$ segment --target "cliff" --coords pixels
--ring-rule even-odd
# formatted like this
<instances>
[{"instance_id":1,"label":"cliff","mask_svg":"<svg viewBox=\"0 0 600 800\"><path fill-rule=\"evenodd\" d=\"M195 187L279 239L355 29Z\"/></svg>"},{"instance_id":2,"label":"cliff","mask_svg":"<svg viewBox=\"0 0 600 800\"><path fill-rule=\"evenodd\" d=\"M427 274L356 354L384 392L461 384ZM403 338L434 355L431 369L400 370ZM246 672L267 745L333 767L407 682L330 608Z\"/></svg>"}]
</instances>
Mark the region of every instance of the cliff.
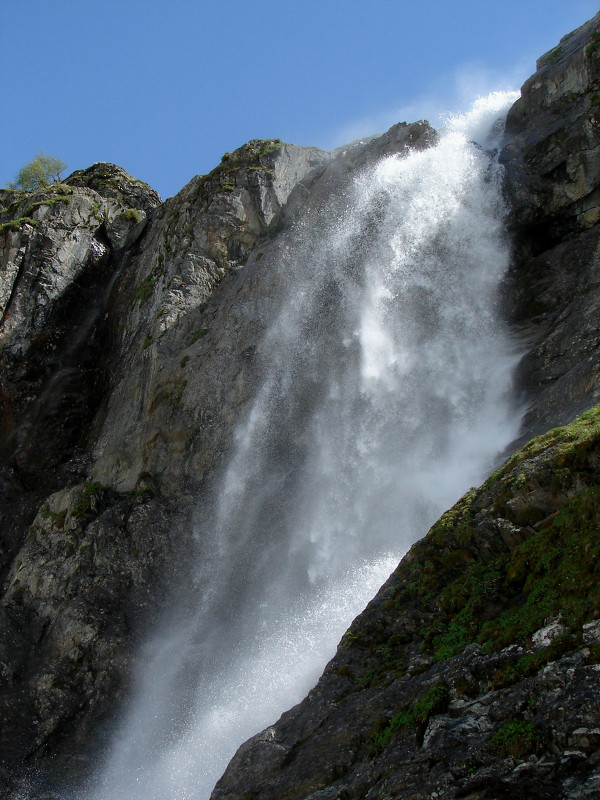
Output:
<instances>
[{"instance_id":1,"label":"cliff","mask_svg":"<svg viewBox=\"0 0 600 800\"><path fill-rule=\"evenodd\" d=\"M267 310L281 290L270 269L280 234L307 204L318 208L339 173L352 173L383 154L430 146L437 134L425 123L397 125L382 137L333 155L272 140L249 142L163 204L154 191L113 165L97 164L35 194L0 190L1 358L0 547L0 782L7 792L33 771L66 781L85 773L94 748L102 746L116 707L127 699L136 648L173 585L184 595L198 590L184 565L193 551L192 499L211 494L214 477L225 460L234 430L263 374L260 350ZM468 493L413 549L345 637L317 686L305 701L242 747L217 787L213 797L592 797L600 784L599 644L598 551L599 413L600 390L598 364L600 287L598 281L599 187L600 14L541 59L509 115L502 152L514 255L504 292L507 316L525 347L517 379L528 410L521 443L540 433L479 489Z\"/></svg>"}]
</instances>

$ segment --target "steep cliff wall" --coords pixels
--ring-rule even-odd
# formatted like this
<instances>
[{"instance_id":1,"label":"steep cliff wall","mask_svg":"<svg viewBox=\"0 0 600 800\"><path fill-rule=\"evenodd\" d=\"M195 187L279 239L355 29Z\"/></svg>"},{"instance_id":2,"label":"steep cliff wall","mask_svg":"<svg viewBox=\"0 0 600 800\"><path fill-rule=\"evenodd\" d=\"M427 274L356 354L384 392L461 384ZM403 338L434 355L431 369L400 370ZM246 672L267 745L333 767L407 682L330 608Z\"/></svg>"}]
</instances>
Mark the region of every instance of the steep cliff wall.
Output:
<instances>
[{"instance_id":1,"label":"steep cliff wall","mask_svg":"<svg viewBox=\"0 0 600 800\"><path fill-rule=\"evenodd\" d=\"M506 169L505 186L511 205L510 228L516 250L507 293L508 315L527 341L527 351L520 365L518 378L530 405L524 433L532 435L569 420L600 399L597 352L600 341L598 284L599 280L600 192L600 85L598 33L599 16L563 39L558 46L538 60L536 73L523 85L521 97L510 111L506 125L507 143L500 157Z\"/></svg>"}]
</instances>

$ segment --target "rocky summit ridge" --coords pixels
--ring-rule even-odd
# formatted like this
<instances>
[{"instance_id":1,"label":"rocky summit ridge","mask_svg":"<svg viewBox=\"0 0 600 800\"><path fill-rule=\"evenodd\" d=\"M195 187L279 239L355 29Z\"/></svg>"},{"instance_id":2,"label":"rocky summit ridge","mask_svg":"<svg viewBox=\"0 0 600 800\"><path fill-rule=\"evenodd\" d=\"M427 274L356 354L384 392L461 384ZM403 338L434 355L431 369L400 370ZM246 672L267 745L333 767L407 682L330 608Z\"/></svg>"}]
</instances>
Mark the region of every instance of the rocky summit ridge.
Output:
<instances>
[{"instance_id":1,"label":"rocky summit ridge","mask_svg":"<svg viewBox=\"0 0 600 800\"><path fill-rule=\"evenodd\" d=\"M164 204L153 190L112 164L97 164L33 194L0 189L0 420L0 793L8 796L39 775L38 796L83 775L108 734L115 709L127 697L136 648L172 585L195 592L183 565L192 549L192 499L211 490L214 476L225 459L233 430L261 377L261 342L267 309L279 289L269 266L277 254L278 237L307 204L319 204L340 172L349 174L384 154L430 146L437 134L425 123L401 124L383 136L330 154L273 140L255 140L227 155L211 174L197 177ZM525 351L516 378L527 413L519 448L485 484L464 496L407 555L381 591L349 629L315 689L277 723L242 746L214 791L214 798L572 798L600 797L600 555L597 524L600 518L600 21L600 14L543 56L509 114L501 152L514 253L504 289L505 313Z\"/></svg>"}]
</instances>

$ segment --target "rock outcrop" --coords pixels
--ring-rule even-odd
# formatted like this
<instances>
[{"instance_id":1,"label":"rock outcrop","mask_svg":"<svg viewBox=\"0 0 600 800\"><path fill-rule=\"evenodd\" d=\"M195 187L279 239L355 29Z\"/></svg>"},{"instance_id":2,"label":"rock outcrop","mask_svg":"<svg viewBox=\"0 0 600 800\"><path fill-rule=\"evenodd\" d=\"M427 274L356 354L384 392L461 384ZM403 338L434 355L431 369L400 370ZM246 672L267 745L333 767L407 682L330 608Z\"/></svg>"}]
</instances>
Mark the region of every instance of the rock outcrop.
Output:
<instances>
[{"instance_id":1,"label":"rock outcrop","mask_svg":"<svg viewBox=\"0 0 600 800\"><path fill-rule=\"evenodd\" d=\"M519 368L519 380L530 404L524 434L534 435L557 423L563 423L600 400L600 390L597 353L600 344L599 301L600 185L598 179L600 168L600 16L564 38L558 46L538 60L536 73L523 85L521 96L510 111L506 123L507 142L500 156L505 166L505 185L511 208L510 227L516 251L507 292L508 314L525 338L528 348Z\"/></svg>"},{"instance_id":2,"label":"rock outcrop","mask_svg":"<svg viewBox=\"0 0 600 800\"><path fill-rule=\"evenodd\" d=\"M115 707L126 698L136 645L172 585L193 592L185 565L194 546L190 522L191 498L207 497L232 440L232 432L262 375L260 347L267 310L280 292L270 268L282 232L308 203L318 206L340 179L387 153L429 146L437 137L427 123L402 124L380 137L331 154L269 140L255 140L228 155L210 175L195 177L177 196L162 203L154 191L113 165L97 164L35 194L0 190L1 437L0 448L0 786L9 793L23 774L83 775L92 735L98 746ZM213 795L217 798L452 797L593 797L600 788L598 528L600 472L600 413L597 409L525 446L480 489L468 495L417 544L343 640L335 657L309 698L241 748ZM503 153L515 256L506 287L507 315L525 343L518 381L529 407L523 439L569 421L600 400L598 244L599 233L600 14L541 59L509 116Z\"/></svg>"}]
</instances>

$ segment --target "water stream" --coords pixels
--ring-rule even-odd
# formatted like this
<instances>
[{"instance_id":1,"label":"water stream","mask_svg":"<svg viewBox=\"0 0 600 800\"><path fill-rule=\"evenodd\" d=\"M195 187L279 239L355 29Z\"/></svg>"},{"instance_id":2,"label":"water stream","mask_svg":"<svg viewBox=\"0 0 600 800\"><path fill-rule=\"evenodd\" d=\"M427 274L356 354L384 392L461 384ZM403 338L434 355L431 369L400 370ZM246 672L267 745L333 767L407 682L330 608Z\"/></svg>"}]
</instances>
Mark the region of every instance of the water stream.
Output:
<instances>
[{"instance_id":1,"label":"water stream","mask_svg":"<svg viewBox=\"0 0 600 800\"><path fill-rule=\"evenodd\" d=\"M469 113L449 120L436 146L403 156L389 156L353 175L345 173L333 190L314 202L266 256L261 268L277 282L279 298L260 349L264 379L244 420L240 421L216 506L209 517L199 509L196 523L200 557L195 569L198 585L205 589L198 607L163 626L146 648L136 694L102 769L86 796L95 800L205 799L239 745L301 699L316 681L346 628L381 585L408 547L468 488L481 482L518 431L520 415L511 398L511 374L518 355L498 312L498 287L508 265L499 172L492 155L498 118L516 97L496 94L477 102Z\"/></svg>"}]
</instances>

